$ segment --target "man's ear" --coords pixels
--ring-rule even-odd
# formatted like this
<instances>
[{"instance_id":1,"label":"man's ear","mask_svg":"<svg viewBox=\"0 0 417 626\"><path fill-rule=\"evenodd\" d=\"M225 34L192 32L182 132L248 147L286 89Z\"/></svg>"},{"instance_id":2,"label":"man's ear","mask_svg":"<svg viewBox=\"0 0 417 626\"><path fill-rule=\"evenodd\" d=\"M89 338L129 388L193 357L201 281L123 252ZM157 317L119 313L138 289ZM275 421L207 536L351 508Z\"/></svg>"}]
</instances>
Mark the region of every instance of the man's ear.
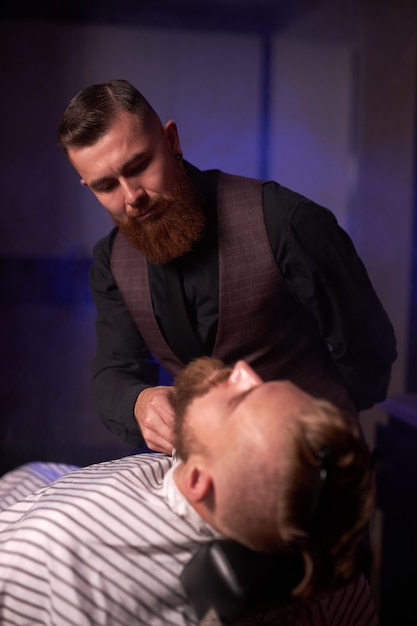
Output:
<instances>
[{"instance_id":1,"label":"man's ear","mask_svg":"<svg viewBox=\"0 0 417 626\"><path fill-rule=\"evenodd\" d=\"M198 464L193 464L185 467L182 484L185 493L184 494L190 503L195 504L204 501L209 495L212 490L213 482L211 475L205 468Z\"/></svg>"},{"instance_id":2,"label":"man's ear","mask_svg":"<svg viewBox=\"0 0 417 626\"><path fill-rule=\"evenodd\" d=\"M163 127L163 131L168 144L170 148L174 155L178 154L182 154L182 152L176 122L170 119Z\"/></svg>"},{"instance_id":3,"label":"man's ear","mask_svg":"<svg viewBox=\"0 0 417 626\"><path fill-rule=\"evenodd\" d=\"M80 180L80 184L83 186L88 187L88 186L85 180L83 178L81 179Z\"/></svg>"}]
</instances>

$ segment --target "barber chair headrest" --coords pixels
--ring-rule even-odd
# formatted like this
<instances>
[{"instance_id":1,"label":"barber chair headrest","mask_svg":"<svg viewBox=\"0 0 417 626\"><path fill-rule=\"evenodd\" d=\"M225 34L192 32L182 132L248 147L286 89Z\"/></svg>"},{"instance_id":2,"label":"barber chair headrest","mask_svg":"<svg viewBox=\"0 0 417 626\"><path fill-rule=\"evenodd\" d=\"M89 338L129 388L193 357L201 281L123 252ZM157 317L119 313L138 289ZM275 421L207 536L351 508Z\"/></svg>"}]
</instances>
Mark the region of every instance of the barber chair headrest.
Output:
<instances>
[{"instance_id":1,"label":"barber chair headrest","mask_svg":"<svg viewBox=\"0 0 417 626\"><path fill-rule=\"evenodd\" d=\"M273 604L281 604L288 599L291 591L301 580L304 574L304 563L302 558L286 555L255 552L234 541L224 539L213 541L203 545L185 566L180 578L190 603L202 625L209 626L231 623L250 610Z\"/></svg>"}]
</instances>

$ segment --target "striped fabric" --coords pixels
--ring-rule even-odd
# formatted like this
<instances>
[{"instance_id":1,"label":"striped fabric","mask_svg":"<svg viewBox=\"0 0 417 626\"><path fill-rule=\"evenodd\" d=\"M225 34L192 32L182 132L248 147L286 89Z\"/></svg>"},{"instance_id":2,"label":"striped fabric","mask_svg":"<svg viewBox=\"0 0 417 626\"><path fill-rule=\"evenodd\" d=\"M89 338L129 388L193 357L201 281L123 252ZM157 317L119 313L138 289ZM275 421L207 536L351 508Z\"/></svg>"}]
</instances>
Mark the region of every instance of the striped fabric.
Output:
<instances>
[{"instance_id":1,"label":"striped fabric","mask_svg":"<svg viewBox=\"0 0 417 626\"><path fill-rule=\"evenodd\" d=\"M163 493L163 478L172 464L172 458L161 455L138 455L91 466L65 475L57 481L0 512L0 623L4 626L11 624L27 625L42 624L53 626L116 625L179 625L198 624L194 614L188 606L179 580L179 576L192 551L214 534L208 529L195 529L192 523L182 519L167 506ZM40 473L38 465L34 473L35 484L40 481ZM29 467L21 469L26 481ZM18 474L7 478L9 484Z\"/></svg>"},{"instance_id":2,"label":"striped fabric","mask_svg":"<svg viewBox=\"0 0 417 626\"><path fill-rule=\"evenodd\" d=\"M63 626L194 625L198 622L184 595L179 579L183 567L200 544L213 538L213 532L170 486L172 458L157 454L143 454L111 461L76 470L68 465L33 463L6 474L0 481L0 561L0 625L5 626ZM377 622L370 591L363 577L329 598L291 605L282 610L265 613L241 621L242 626L268 625L295 626L375 626Z\"/></svg>"},{"instance_id":3,"label":"striped fabric","mask_svg":"<svg viewBox=\"0 0 417 626\"><path fill-rule=\"evenodd\" d=\"M72 465L53 463L29 463L2 476L0 482L0 512L46 485L53 482L63 475L79 468Z\"/></svg>"},{"instance_id":4,"label":"striped fabric","mask_svg":"<svg viewBox=\"0 0 417 626\"><path fill-rule=\"evenodd\" d=\"M340 589L330 596L321 599L317 598L309 600L298 600L278 609L274 608L249 615L239 620L235 626L361 626L378 626L378 619L370 589L365 577L361 575L350 584Z\"/></svg>"}]
</instances>

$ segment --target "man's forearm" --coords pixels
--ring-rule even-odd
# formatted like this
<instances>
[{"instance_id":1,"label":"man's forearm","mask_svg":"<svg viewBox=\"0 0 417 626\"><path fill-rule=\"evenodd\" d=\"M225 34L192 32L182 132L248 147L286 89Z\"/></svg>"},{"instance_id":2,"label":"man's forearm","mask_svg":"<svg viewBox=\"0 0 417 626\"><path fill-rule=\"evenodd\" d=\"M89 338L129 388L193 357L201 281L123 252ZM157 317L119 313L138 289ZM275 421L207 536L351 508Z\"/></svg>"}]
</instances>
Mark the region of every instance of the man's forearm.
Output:
<instances>
[{"instance_id":1,"label":"man's forearm","mask_svg":"<svg viewBox=\"0 0 417 626\"><path fill-rule=\"evenodd\" d=\"M110 365L111 359L110 357L107 366L100 363L101 359L96 358L93 364L92 386L93 402L97 412L107 428L127 443L135 447L141 446L144 441L134 414L134 407L139 394L147 387L158 384L158 365L154 362L139 362L128 367L114 364Z\"/></svg>"}]
</instances>

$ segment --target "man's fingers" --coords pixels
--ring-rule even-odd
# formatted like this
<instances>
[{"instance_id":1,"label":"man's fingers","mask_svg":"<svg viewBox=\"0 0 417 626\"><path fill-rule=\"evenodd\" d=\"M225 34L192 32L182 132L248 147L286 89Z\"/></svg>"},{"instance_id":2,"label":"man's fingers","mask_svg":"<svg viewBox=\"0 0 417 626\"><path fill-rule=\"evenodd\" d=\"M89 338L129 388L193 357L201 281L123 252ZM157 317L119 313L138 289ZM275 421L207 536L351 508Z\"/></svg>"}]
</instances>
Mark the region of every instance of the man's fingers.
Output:
<instances>
[{"instance_id":1,"label":"man's fingers","mask_svg":"<svg viewBox=\"0 0 417 626\"><path fill-rule=\"evenodd\" d=\"M171 388L159 386L146 389L139 396L135 405L135 416L147 446L153 450L170 454L174 446L174 416L170 400L171 392Z\"/></svg>"},{"instance_id":2,"label":"man's fingers","mask_svg":"<svg viewBox=\"0 0 417 626\"><path fill-rule=\"evenodd\" d=\"M166 451L166 449L172 450L174 437L173 436L173 424L169 422L169 424L160 417L158 413L150 410L142 422L141 431L147 445L153 450Z\"/></svg>"},{"instance_id":3,"label":"man's fingers","mask_svg":"<svg viewBox=\"0 0 417 626\"><path fill-rule=\"evenodd\" d=\"M170 455L173 449L173 443L157 436L155 433L150 433L149 438L144 437L147 447L151 450L157 452L161 452Z\"/></svg>"}]
</instances>

